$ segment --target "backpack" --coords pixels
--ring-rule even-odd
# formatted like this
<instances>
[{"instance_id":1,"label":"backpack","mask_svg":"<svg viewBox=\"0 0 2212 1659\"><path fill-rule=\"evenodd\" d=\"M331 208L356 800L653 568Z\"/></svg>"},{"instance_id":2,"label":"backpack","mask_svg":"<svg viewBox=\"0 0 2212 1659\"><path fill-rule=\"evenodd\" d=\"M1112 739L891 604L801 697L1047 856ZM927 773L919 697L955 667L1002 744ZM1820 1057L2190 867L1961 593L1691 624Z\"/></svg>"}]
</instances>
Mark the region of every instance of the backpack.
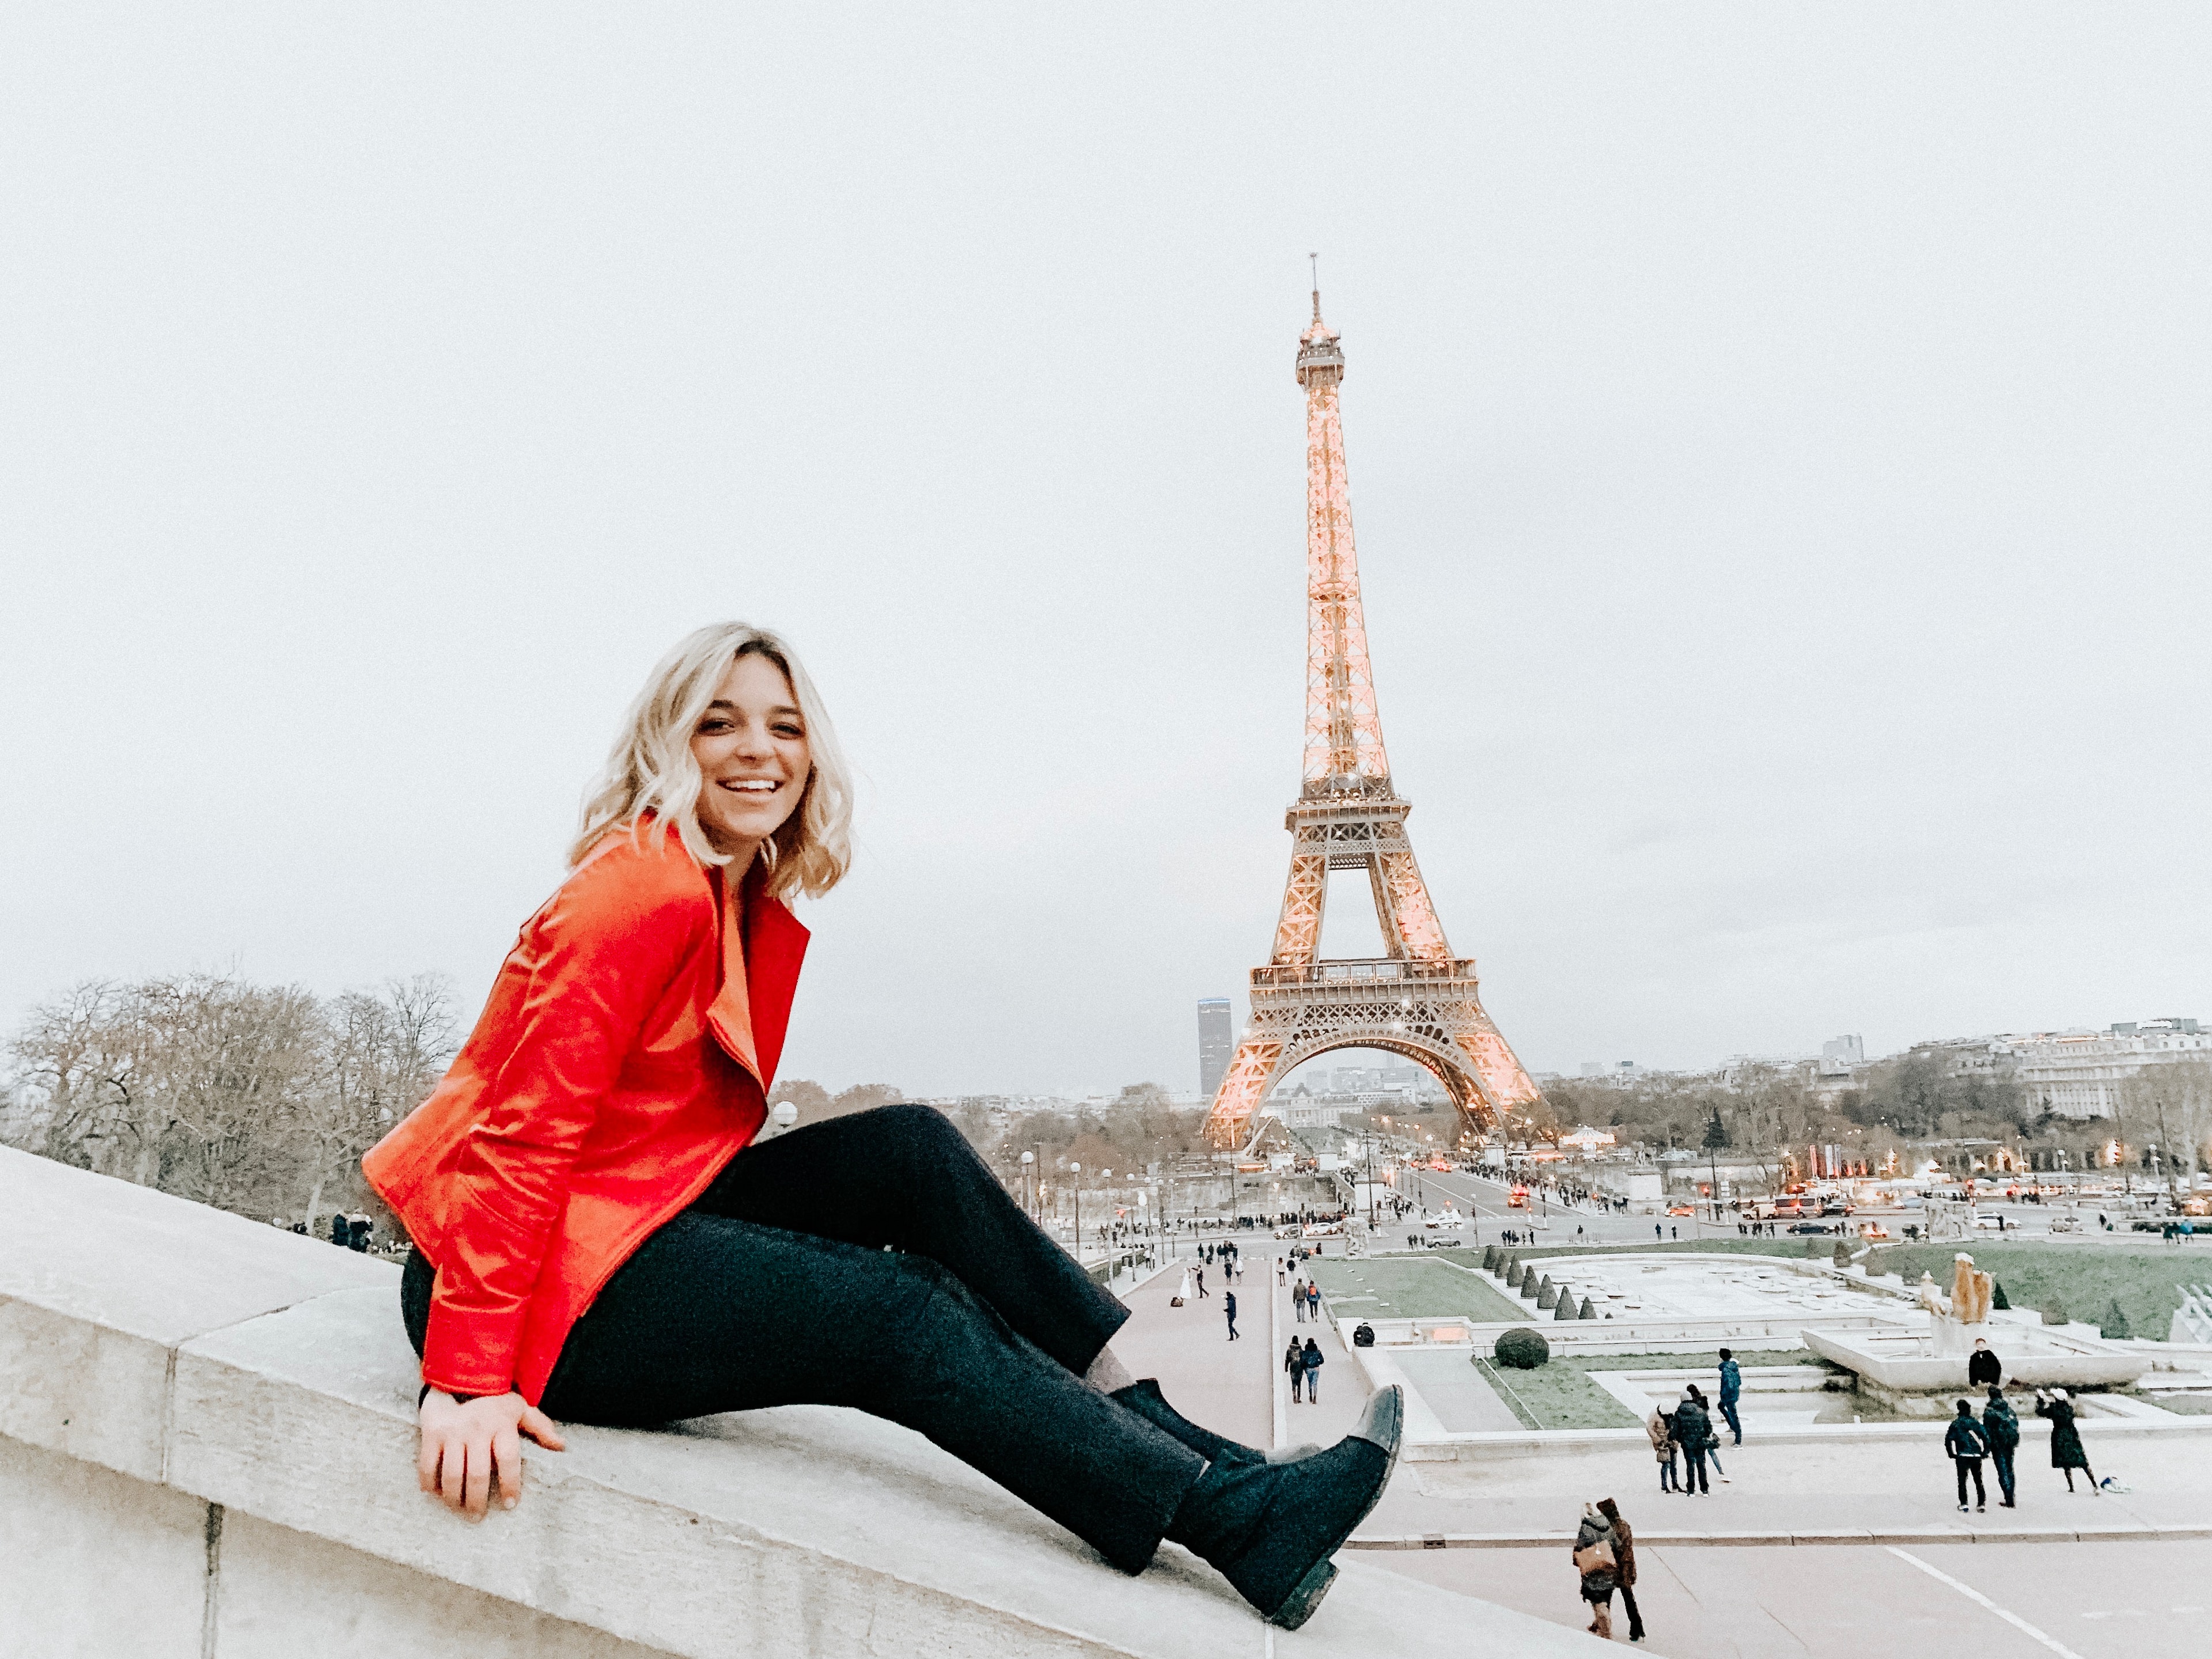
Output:
<instances>
[{"instance_id":1,"label":"backpack","mask_svg":"<svg viewBox=\"0 0 2212 1659\"><path fill-rule=\"evenodd\" d=\"M1372 1325L1364 1321L1356 1327L1352 1334L1353 1346L1359 1347L1371 1347L1375 1345L1376 1336Z\"/></svg>"}]
</instances>

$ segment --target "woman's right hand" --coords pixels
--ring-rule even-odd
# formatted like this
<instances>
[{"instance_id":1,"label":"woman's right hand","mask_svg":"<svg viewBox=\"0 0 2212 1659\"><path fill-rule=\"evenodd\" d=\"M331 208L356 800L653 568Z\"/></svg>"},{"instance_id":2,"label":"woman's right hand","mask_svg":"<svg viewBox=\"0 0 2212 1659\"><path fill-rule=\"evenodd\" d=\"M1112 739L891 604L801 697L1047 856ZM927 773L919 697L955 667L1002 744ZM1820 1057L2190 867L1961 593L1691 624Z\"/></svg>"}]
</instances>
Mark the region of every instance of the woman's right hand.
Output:
<instances>
[{"instance_id":1,"label":"woman's right hand","mask_svg":"<svg viewBox=\"0 0 2212 1659\"><path fill-rule=\"evenodd\" d=\"M424 1396L417 1414L421 1437L417 1479L422 1491L437 1494L450 1509L480 1521L488 1511L495 1474L504 1509L513 1509L520 1498L523 1480L520 1437L524 1436L556 1452L566 1449L553 1420L514 1392L460 1401L434 1388Z\"/></svg>"}]
</instances>

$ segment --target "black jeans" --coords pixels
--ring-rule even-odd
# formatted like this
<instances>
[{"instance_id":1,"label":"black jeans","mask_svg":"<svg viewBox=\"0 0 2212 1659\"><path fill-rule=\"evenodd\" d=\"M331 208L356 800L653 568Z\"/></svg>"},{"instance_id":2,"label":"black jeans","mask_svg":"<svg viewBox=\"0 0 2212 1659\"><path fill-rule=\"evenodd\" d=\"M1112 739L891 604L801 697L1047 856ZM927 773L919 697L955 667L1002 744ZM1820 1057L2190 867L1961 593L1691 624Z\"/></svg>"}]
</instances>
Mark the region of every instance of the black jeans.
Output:
<instances>
[{"instance_id":1,"label":"black jeans","mask_svg":"<svg viewBox=\"0 0 2212 1659\"><path fill-rule=\"evenodd\" d=\"M659 1229L616 1272L568 1337L540 1403L555 1419L635 1427L778 1404L811 1403L851 1407L913 1428L1092 1545L1125 1572L1144 1567L1205 1462L1140 1416L1084 1383L1081 1376L1128 1313L1023 1212L954 1127L933 1108L898 1104L815 1124L743 1151L694 1205ZM418 1251L410 1255L402 1286L403 1313L418 1354L427 1327L434 1270Z\"/></svg>"},{"instance_id":2,"label":"black jeans","mask_svg":"<svg viewBox=\"0 0 2212 1659\"><path fill-rule=\"evenodd\" d=\"M2002 1500L2007 1504L2014 1504L2015 1498L2014 1451L2007 1449L1993 1449L1990 1455L1992 1465L1999 1484Z\"/></svg>"},{"instance_id":3,"label":"black jeans","mask_svg":"<svg viewBox=\"0 0 2212 1659\"><path fill-rule=\"evenodd\" d=\"M1986 1500L1982 1472L1982 1459L1978 1457L1954 1456L1957 1494L1957 1501L1962 1509L1966 1504L1966 1491L1970 1473L1974 1490L1977 1506L1985 1506Z\"/></svg>"},{"instance_id":4,"label":"black jeans","mask_svg":"<svg viewBox=\"0 0 2212 1659\"><path fill-rule=\"evenodd\" d=\"M1646 1633L1640 1614L1640 1611L1632 1587L1625 1583L1619 1586L1626 1615L1629 1620L1629 1638L1631 1641L1641 1640Z\"/></svg>"},{"instance_id":5,"label":"black jeans","mask_svg":"<svg viewBox=\"0 0 2212 1659\"><path fill-rule=\"evenodd\" d=\"M1685 1461L1682 1490L1687 1493L1710 1493L1710 1483L1706 1465L1706 1448L1685 1446L1683 1449Z\"/></svg>"}]
</instances>

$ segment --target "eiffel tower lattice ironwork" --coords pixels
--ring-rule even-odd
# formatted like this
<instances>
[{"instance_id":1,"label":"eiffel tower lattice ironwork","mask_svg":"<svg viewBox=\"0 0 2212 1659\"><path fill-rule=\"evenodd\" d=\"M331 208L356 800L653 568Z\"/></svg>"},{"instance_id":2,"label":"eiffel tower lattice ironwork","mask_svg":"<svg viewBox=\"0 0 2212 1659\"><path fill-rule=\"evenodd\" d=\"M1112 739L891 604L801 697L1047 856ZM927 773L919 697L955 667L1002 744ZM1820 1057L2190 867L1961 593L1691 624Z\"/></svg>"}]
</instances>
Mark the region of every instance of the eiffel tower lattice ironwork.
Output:
<instances>
[{"instance_id":1,"label":"eiffel tower lattice ironwork","mask_svg":"<svg viewBox=\"0 0 2212 1659\"><path fill-rule=\"evenodd\" d=\"M1394 791L1382 732L1364 622L1339 409L1345 362L1336 333L1322 322L1316 284L1311 326L1302 336L1296 374L1307 396L1308 661L1303 787L1285 822L1295 842L1271 960L1251 973L1250 1017L1208 1115L1207 1133L1217 1146L1237 1145L1256 1127L1255 1115L1273 1083L1298 1063L1329 1050L1357 1046L1390 1051L1427 1067L1449 1091L1464 1131L1485 1128L1539 1098L1535 1086L1480 1004L1474 960L1452 955L1405 830L1411 804ZM1323 960L1319 947L1330 871L1358 869L1368 874L1387 955L1371 959Z\"/></svg>"}]
</instances>

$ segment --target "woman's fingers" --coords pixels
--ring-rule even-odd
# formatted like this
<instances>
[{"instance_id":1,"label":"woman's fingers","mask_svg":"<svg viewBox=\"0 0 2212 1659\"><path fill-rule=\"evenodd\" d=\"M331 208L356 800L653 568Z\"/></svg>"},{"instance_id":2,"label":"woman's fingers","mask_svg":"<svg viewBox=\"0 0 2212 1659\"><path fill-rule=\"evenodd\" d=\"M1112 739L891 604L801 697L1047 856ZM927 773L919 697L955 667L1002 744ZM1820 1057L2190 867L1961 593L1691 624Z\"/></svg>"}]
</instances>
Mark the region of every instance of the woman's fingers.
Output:
<instances>
[{"instance_id":1,"label":"woman's fingers","mask_svg":"<svg viewBox=\"0 0 2212 1659\"><path fill-rule=\"evenodd\" d=\"M457 1511L462 1510L465 1500L465 1440L459 1435L440 1436L439 1494L448 1507Z\"/></svg>"},{"instance_id":2,"label":"woman's fingers","mask_svg":"<svg viewBox=\"0 0 2212 1659\"><path fill-rule=\"evenodd\" d=\"M541 1445L556 1451L565 1450L565 1445L556 1424L541 1410L534 1407L526 1407L520 1416L520 1425L522 1432Z\"/></svg>"},{"instance_id":3,"label":"woman's fingers","mask_svg":"<svg viewBox=\"0 0 2212 1659\"><path fill-rule=\"evenodd\" d=\"M512 1426L501 1429L493 1438L491 1451L502 1507L510 1510L515 1507L522 1492L523 1477L520 1437L515 1428Z\"/></svg>"},{"instance_id":4,"label":"woman's fingers","mask_svg":"<svg viewBox=\"0 0 2212 1659\"><path fill-rule=\"evenodd\" d=\"M418 1453L418 1488L426 1494L438 1490L441 1443L437 1436L425 1431L419 1435Z\"/></svg>"},{"instance_id":5,"label":"woman's fingers","mask_svg":"<svg viewBox=\"0 0 2212 1659\"><path fill-rule=\"evenodd\" d=\"M471 1519L480 1519L488 1512L492 1470L492 1434L478 1428L470 1434L466 1446L467 1467L465 1486L465 1510Z\"/></svg>"}]
</instances>

